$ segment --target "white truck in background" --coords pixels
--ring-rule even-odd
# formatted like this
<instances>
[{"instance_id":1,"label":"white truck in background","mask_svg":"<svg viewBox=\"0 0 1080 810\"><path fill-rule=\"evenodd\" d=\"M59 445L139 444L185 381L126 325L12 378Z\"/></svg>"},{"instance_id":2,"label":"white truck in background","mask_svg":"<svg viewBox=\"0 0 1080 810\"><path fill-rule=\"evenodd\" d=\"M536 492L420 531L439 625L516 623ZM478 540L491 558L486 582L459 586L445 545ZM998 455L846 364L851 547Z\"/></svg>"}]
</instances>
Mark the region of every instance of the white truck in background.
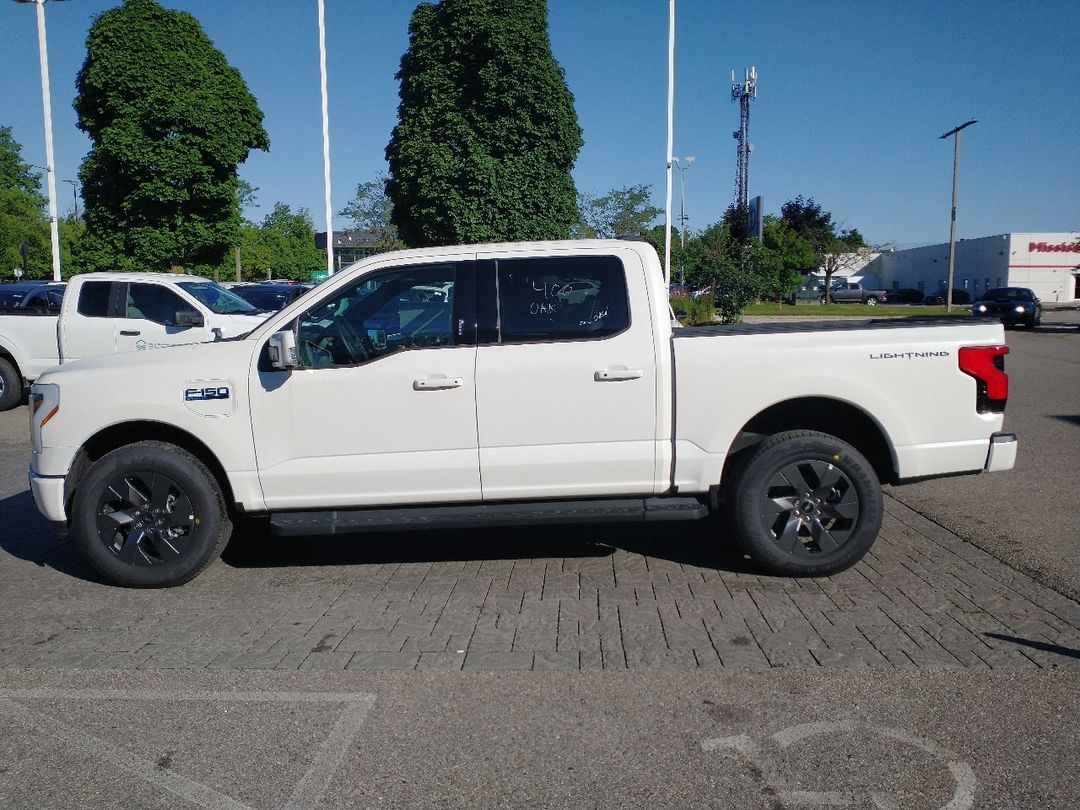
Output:
<instances>
[{"instance_id":1,"label":"white truck in background","mask_svg":"<svg viewBox=\"0 0 1080 810\"><path fill-rule=\"evenodd\" d=\"M884 507L880 483L1009 469L1014 465L1017 437L1002 430L1008 388L1003 325L974 319L883 320L673 328L661 266L647 242L583 240L418 249L372 256L342 271L241 338L81 361L46 371L31 388L31 487L39 511L61 531L69 531L89 562L115 583L149 588L186 582L210 564L245 518L258 517L276 534L288 536L507 524L690 520L724 507L731 524L717 523L717 542L732 533L765 571L789 575L827 576L859 561L877 537Z\"/></svg>"},{"instance_id":2,"label":"white truck in background","mask_svg":"<svg viewBox=\"0 0 1080 810\"><path fill-rule=\"evenodd\" d=\"M21 402L26 384L33 382L47 367L104 354L160 348L176 344L202 342L237 336L258 326L267 315L212 281L196 276L161 273L89 273L74 276L68 281L58 315L28 307L0 312L0 410L10 409Z\"/></svg>"}]
</instances>

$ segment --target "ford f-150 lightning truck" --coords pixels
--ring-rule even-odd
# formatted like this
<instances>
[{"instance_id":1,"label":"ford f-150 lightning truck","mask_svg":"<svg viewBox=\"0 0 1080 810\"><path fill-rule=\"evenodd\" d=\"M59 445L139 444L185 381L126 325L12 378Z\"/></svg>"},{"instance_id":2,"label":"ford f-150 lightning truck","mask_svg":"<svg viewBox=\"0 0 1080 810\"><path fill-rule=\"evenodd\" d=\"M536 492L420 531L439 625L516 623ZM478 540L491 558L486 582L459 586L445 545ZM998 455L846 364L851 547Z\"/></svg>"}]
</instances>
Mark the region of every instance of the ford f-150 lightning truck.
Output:
<instances>
[{"instance_id":1,"label":"ford f-150 lightning truck","mask_svg":"<svg viewBox=\"0 0 1080 810\"><path fill-rule=\"evenodd\" d=\"M31 487L40 512L72 537L91 563L112 581L133 586L174 585L193 578L221 552L234 525L256 515L279 536L476 525L695 519L721 508L730 521L716 521L719 538L732 531L763 570L788 575L830 575L860 560L879 532L883 508L882 482L1011 469L1017 437L1002 431L1007 390L1002 325L973 319L673 327L658 256L645 242L568 241L416 249L367 257L240 338L88 360L45 371L31 389Z\"/></svg>"}]
</instances>

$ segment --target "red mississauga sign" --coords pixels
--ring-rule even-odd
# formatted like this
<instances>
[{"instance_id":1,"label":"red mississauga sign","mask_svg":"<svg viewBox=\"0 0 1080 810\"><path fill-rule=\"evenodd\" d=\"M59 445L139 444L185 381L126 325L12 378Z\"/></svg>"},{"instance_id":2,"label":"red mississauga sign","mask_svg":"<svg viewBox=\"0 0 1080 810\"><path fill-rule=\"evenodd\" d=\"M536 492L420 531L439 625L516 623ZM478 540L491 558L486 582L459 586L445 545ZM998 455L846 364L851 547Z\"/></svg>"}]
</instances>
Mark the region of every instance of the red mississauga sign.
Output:
<instances>
[{"instance_id":1,"label":"red mississauga sign","mask_svg":"<svg viewBox=\"0 0 1080 810\"><path fill-rule=\"evenodd\" d=\"M1043 242L1029 242L1029 252L1037 252L1041 253L1056 252L1073 252L1080 253L1080 243L1060 243L1054 244Z\"/></svg>"}]
</instances>

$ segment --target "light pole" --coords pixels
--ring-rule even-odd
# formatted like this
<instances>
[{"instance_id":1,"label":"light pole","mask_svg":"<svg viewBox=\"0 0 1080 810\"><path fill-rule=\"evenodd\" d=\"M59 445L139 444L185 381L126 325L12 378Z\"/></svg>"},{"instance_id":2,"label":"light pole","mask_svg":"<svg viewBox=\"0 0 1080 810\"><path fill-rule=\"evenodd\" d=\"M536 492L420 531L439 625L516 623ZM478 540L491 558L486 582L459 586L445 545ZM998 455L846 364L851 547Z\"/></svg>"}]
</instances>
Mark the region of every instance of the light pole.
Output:
<instances>
[{"instance_id":1,"label":"light pole","mask_svg":"<svg viewBox=\"0 0 1080 810\"><path fill-rule=\"evenodd\" d=\"M665 287L670 287L671 277L670 255L671 251L671 214L672 192L673 140L674 86L675 22L675 0L668 0L668 73L667 96L667 129L666 174L665 231L664 279Z\"/></svg>"},{"instance_id":2,"label":"light pole","mask_svg":"<svg viewBox=\"0 0 1080 810\"><path fill-rule=\"evenodd\" d=\"M39 57L44 117L48 202L51 238L53 281L61 281L61 275L54 158L53 146L50 91L49 85L44 6L45 0L14 0L18 3L29 3L36 6L39 49Z\"/></svg>"},{"instance_id":3,"label":"light pole","mask_svg":"<svg viewBox=\"0 0 1080 810\"><path fill-rule=\"evenodd\" d=\"M950 233L948 274L946 292L946 304L947 312L951 312L952 306L952 292L954 277L956 217L957 206L958 168L960 131L971 125L977 123L977 119L972 119L939 136L939 140L954 136L954 149L952 199Z\"/></svg>"},{"instance_id":4,"label":"light pole","mask_svg":"<svg viewBox=\"0 0 1080 810\"><path fill-rule=\"evenodd\" d=\"M681 243L680 266L680 286L685 286L685 261L686 239L685 188L685 171L695 160L695 156L686 156L683 158L673 157L673 163L680 168L680 233Z\"/></svg>"},{"instance_id":5,"label":"light pole","mask_svg":"<svg viewBox=\"0 0 1080 810\"><path fill-rule=\"evenodd\" d=\"M78 208L78 192L77 194L78 181L74 180L66 179L62 181L69 184L72 186L74 207L74 217L77 221L79 217Z\"/></svg>"},{"instance_id":6,"label":"light pole","mask_svg":"<svg viewBox=\"0 0 1080 810\"><path fill-rule=\"evenodd\" d=\"M326 228L327 272L328 278L334 274L334 259L331 186L331 176L326 60L324 0L317 0L320 73L324 176L324 196Z\"/></svg>"}]
</instances>

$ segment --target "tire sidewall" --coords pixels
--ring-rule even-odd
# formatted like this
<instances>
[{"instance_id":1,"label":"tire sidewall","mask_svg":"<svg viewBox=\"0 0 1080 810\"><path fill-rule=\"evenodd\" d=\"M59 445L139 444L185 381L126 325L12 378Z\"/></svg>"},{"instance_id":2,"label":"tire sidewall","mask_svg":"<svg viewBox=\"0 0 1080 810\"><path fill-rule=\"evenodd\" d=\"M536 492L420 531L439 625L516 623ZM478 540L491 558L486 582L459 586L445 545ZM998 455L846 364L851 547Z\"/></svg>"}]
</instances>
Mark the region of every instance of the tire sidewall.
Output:
<instances>
[{"instance_id":1,"label":"tire sidewall","mask_svg":"<svg viewBox=\"0 0 1080 810\"><path fill-rule=\"evenodd\" d=\"M230 525L218 485L204 465L193 456L177 447L163 443L145 442L118 449L102 457L90 469L77 488L72 506L72 535L76 544L94 568L114 584L136 587L163 587L182 584L200 573L222 550ZM150 566L134 566L122 561L104 546L98 535L96 521L97 509L107 483L116 476L135 472L158 472L172 479L189 498L198 521L184 554L177 559Z\"/></svg>"},{"instance_id":2,"label":"tire sidewall","mask_svg":"<svg viewBox=\"0 0 1080 810\"><path fill-rule=\"evenodd\" d=\"M851 445L827 434L804 431L776 435L763 443L742 469L734 488L734 523L741 543L752 558L771 573L793 576L823 576L839 572L858 562L872 546L880 529L883 511L883 499L879 481L869 462ZM835 551L814 556L809 559L789 554L780 549L775 540L761 525L759 507L769 482L779 469L796 461L824 461L835 465L851 481L859 498L860 510L855 528L846 542Z\"/></svg>"},{"instance_id":3,"label":"tire sidewall","mask_svg":"<svg viewBox=\"0 0 1080 810\"><path fill-rule=\"evenodd\" d=\"M23 381L18 371L12 363L4 357L0 357L0 398L0 411L5 411L14 408L21 402L23 393Z\"/></svg>"}]
</instances>

